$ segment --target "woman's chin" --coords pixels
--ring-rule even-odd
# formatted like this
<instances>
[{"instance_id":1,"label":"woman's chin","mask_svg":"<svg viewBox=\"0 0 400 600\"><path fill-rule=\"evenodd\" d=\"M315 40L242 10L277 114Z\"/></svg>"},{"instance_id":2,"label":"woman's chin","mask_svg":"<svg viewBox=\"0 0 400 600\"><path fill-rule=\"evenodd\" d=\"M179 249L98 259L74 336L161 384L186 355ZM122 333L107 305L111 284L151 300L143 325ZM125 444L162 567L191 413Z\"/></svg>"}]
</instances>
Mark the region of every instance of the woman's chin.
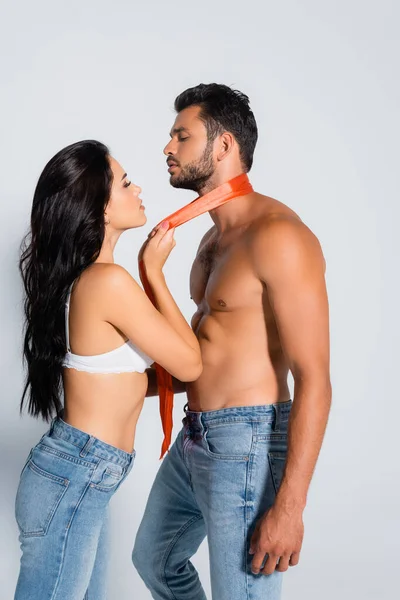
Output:
<instances>
[{"instance_id":1,"label":"woman's chin","mask_svg":"<svg viewBox=\"0 0 400 600\"><path fill-rule=\"evenodd\" d=\"M147 216L143 213L141 216L140 220L137 220L135 224L131 227L134 228L139 228L144 226L147 222Z\"/></svg>"},{"instance_id":2,"label":"woman's chin","mask_svg":"<svg viewBox=\"0 0 400 600\"><path fill-rule=\"evenodd\" d=\"M147 222L147 216L143 213L145 212L141 211L141 214L131 221L125 224L126 225L120 228L124 231L143 227Z\"/></svg>"}]
</instances>

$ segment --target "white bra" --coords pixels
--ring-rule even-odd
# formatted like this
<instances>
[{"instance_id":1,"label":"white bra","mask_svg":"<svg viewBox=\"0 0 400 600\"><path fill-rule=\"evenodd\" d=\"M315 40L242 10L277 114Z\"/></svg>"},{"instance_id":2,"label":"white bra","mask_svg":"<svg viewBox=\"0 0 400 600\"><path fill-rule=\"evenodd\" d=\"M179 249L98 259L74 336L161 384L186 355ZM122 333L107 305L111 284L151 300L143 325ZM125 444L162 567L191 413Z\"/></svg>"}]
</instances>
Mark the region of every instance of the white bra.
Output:
<instances>
[{"instance_id":1,"label":"white bra","mask_svg":"<svg viewBox=\"0 0 400 600\"><path fill-rule=\"evenodd\" d=\"M69 337L69 318L70 300L73 284L72 284L69 290L66 303L65 318L65 327L67 351L62 364L64 367L92 373L114 373L135 372L144 373L146 369L152 365L154 361L139 349L129 340L119 347L106 353L90 356L84 356L71 353Z\"/></svg>"}]
</instances>

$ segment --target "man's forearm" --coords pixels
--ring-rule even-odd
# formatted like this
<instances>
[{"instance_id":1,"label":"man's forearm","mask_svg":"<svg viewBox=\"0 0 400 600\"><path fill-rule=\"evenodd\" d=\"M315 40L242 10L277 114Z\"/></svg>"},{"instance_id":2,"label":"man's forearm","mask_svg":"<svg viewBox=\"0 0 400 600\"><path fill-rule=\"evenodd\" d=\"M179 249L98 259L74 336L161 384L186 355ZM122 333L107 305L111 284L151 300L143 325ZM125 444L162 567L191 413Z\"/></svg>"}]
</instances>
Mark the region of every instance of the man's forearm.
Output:
<instances>
[{"instance_id":1,"label":"man's forearm","mask_svg":"<svg viewBox=\"0 0 400 600\"><path fill-rule=\"evenodd\" d=\"M157 383L156 372L155 368L150 368L146 370L148 378L148 388L146 393L146 397L158 396L158 390ZM182 393L186 392L186 383L180 381L174 377L172 377L174 393Z\"/></svg>"},{"instance_id":2,"label":"man's forearm","mask_svg":"<svg viewBox=\"0 0 400 600\"><path fill-rule=\"evenodd\" d=\"M304 509L310 484L322 443L328 419L331 402L331 388L329 380L321 382L309 381L304 380L295 383L294 398L289 422L288 435L288 450L285 470L281 485L277 494L275 504L289 509Z\"/></svg>"}]
</instances>

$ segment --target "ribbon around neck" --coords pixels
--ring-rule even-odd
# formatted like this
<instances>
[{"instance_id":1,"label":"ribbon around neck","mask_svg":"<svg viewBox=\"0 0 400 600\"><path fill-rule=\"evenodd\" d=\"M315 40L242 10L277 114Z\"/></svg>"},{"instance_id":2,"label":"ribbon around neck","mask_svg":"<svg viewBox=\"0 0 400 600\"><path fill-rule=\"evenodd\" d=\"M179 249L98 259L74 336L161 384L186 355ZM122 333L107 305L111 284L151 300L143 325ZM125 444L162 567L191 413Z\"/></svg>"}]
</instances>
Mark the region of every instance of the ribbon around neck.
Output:
<instances>
[{"instance_id":1,"label":"ribbon around neck","mask_svg":"<svg viewBox=\"0 0 400 600\"><path fill-rule=\"evenodd\" d=\"M203 214L219 207L233 199L253 192L252 186L248 178L247 174L244 173L219 186L208 193L194 200L161 221L156 227L160 225L164 222L168 222L168 229L177 227ZM165 369L156 363L155 365L160 404L160 413L164 436L160 458L162 458L168 450L171 442L172 429L173 425L172 415L174 394L173 390L172 377ZM155 307L156 301L147 277L143 259L139 259L139 273L145 292Z\"/></svg>"}]
</instances>

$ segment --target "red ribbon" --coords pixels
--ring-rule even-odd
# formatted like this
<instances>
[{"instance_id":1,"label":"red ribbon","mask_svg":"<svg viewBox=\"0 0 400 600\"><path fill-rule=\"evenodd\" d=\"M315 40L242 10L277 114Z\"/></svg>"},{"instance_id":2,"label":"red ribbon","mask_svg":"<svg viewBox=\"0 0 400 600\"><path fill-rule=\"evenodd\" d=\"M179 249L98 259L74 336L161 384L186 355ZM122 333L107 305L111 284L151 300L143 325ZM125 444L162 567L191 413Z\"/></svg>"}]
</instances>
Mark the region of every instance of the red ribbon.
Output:
<instances>
[{"instance_id":1,"label":"red ribbon","mask_svg":"<svg viewBox=\"0 0 400 600\"><path fill-rule=\"evenodd\" d=\"M168 229L177 227L202 214L217 208L237 197L252 193L253 189L249 181L247 174L241 174L233 179L212 190L212 191L196 199L172 214L161 222L160 224L167 221L169 225ZM173 423L172 418L174 392L173 392L172 377L164 368L157 364L155 364L159 396L160 400L160 413L162 422L164 437L161 453L161 459L170 447ZM154 305L156 305L155 299L147 278L146 272L143 260L139 260L139 273L145 292Z\"/></svg>"}]
</instances>

